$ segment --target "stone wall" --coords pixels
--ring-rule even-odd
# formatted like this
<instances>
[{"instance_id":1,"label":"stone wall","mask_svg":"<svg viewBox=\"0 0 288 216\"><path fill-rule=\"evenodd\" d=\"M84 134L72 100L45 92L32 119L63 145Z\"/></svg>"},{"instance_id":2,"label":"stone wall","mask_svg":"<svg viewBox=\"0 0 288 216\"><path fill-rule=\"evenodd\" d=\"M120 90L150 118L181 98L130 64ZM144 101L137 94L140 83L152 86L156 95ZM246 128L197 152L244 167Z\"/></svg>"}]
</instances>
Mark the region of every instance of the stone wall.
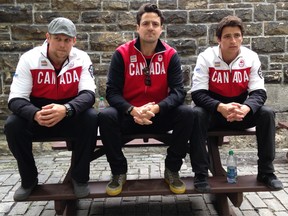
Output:
<instances>
[{"instance_id":1,"label":"stone wall","mask_svg":"<svg viewBox=\"0 0 288 216\"><path fill-rule=\"evenodd\" d=\"M208 46L216 44L214 34L216 25L225 15L237 15L245 22L246 30L244 44L259 53L268 91L268 104L274 107L277 113L277 118L288 119L288 42L287 38L288 30L288 4L287 0L191 0L154 0L149 2L156 3L164 13L166 20L162 38L178 50L182 63L186 89L190 90L192 72L198 54ZM106 76L111 56L117 46L135 37L136 22L135 13L141 4L149 1L132 0L29 0L0 0L0 69L1 77L0 114L5 118L8 112L7 107L7 98L12 77L20 55L33 47L42 43L45 38L48 23L54 18L60 16L68 17L76 24L78 32L76 46L88 52L96 68L95 72L97 88L97 96L105 96L105 88ZM191 102L188 97L186 102Z\"/></svg>"}]
</instances>

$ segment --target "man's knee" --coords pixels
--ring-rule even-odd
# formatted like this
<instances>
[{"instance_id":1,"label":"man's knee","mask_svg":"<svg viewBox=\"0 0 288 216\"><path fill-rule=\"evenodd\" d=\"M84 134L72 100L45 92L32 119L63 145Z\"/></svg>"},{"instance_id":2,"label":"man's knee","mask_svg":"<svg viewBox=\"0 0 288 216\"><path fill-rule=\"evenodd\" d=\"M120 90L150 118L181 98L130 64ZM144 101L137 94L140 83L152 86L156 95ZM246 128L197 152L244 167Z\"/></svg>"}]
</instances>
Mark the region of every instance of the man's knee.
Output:
<instances>
[{"instance_id":1,"label":"man's knee","mask_svg":"<svg viewBox=\"0 0 288 216\"><path fill-rule=\"evenodd\" d=\"M275 118L275 111L270 107L266 106L262 106L259 111L260 113L260 118L270 119L274 120Z\"/></svg>"},{"instance_id":2,"label":"man's knee","mask_svg":"<svg viewBox=\"0 0 288 216\"><path fill-rule=\"evenodd\" d=\"M106 108L100 112L99 113L98 117L100 122L104 122L113 120L115 121L117 120L118 112L115 108L111 107L108 107Z\"/></svg>"},{"instance_id":3,"label":"man's knee","mask_svg":"<svg viewBox=\"0 0 288 216\"><path fill-rule=\"evenodd\" d=\"M96 127L97 127L98 123L98 115L97 111L93 108L89 108L91 109L88 109L81 114L78 119L79 121L77 122L81 122L80 124L88 126L92 128L93 126Z\"/></svg>"},{"instance_id":4,"label":"man's knee","mask_svg":"<svg viewBox=\"0 0 288 216\"><path fill-rule=\"evenodd\" d=\"M197 119L201 121L206 122L208 121L208 113L204 108L197 106L196 106L192 108L192 112L193 112L194 119Z\"/></svg>"},{"instance_id":5,"label":"man's knee","mask_svg":"<svg viewBox=\"0 0 288 216\"><path fill-rule=\"evenodd\" d=\"M23 128L26 128L27 122L26 120L16 115L13 114L9 116L8 117L4 125L4 133L8 136L12 133L13 136L15 132L19 132L23 130Z\"/></svg>"}]
</instances>

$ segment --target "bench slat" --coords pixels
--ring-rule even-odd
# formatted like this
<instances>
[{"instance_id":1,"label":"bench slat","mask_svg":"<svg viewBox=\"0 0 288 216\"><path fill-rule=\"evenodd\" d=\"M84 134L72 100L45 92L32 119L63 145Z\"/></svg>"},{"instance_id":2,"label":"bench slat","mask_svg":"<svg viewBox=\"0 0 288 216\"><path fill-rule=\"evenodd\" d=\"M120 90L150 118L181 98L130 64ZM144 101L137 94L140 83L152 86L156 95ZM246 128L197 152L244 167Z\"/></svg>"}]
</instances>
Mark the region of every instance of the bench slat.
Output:
<instances>
[{"instance_id":1,"label":"bench slat","mask_svg":"<svg viewBox=\"0 0 288 216\"><path fill-rule=\"evenodd\" d=\"M141 134L125 135L125 140L132 140L126 144L125 147L143 147L163 146L163 141L170 141L171 132L167 132L169 133L159 134ZM251 135L255 135L256 133L255 127L254 127L241 131L243 130L218 130L210 131L208 132L208 136L222 136L225 138L223 143L229 143L229 140L227 140L227 136ZM64 138L51 138L47 140L44 141L52 141L52 149L55 150L63 150L67 149L66 143ZM101 137L99 136L98 135L97 140L96 147L102 147L103 145L101 141ZM38 141L42 141L39 138ZM72 140L67 140L70 141Z\"/></svg>"},{"instance_id":2,"label":"bench slat","mask_svg":"<svg viewBox=\"0 0 288 216\"><path fill-rule=\"evenodd\" d=\"M211 188L211 193L228 193L249 192L268 191L272 190L256 180L256 175L247 175L245 176L239 176L236 184L228 184L225 177L208 177ZM120 195L122 197L130 196L163 195L169 195L173 194L170 190L168 186L164 181L164 179L145 179L141 180L127 180ZM72 184L44 184L42 185L38 185L26 201L33 201L56 200L71 200L76 199L73 193ZM105 189L108 181L93 181L89 182L89 186L91 194L87 198L98 198L109 197L106 193ZM186 177L181 179L186 183L186 194L193 194L198 193L194 188L193 181L193 177Z\"/></svg>"}]
</instances>

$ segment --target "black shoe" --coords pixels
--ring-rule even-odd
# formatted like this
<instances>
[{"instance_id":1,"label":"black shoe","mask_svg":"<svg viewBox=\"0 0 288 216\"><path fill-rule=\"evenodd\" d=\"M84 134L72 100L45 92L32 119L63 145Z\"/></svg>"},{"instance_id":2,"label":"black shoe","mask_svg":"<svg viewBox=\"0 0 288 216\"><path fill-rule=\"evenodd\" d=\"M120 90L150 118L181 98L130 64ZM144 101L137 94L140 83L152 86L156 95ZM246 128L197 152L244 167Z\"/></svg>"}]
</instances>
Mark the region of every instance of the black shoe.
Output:
<instances>
[{"instance_id":1,"label":"black shoe","mask_svg":"<svg viewBox=\"0 0 288 216\"><path fill-rule=\"evenodd\" d=\"M211 189L207 179L207 176L202 174L195 174L194 181L194 187L197 192L203 193L207 193L211 191Z\"/></svg>"},{"instance_id":2,"label":"black shoe","mask_svg":"<svg viewBox=\"0 0 288 216\"><path fill-rule=\"evenodd\" d=\"M76 181L73 178L72 180L73 187L74 189L74 193L77 198L82 198L88 196L90 194L90 190L89 189L87 181L86 183L80 183Z\"/></svg>"},{"instance_id":3,"label":"black shoe","mask_svg":"<svg viewBox=\"0 0 288 216\"><path fill-rule=\"evenodd\" d=\"M15 201L22 201L27 199L35 187L37 186L38 182L38 178L36 178L36 179L32 185L32 186L28 188L24 188L21 186L15 191L14 196L15 197L13 197Z\"/></svg>"},{"instance_id":4,"label":"black shoe","mask_svg":"<svg viewBox=\"0 0 288 216\"><path fill-rule=\"evenodd\" d=\"M282 182L278 179L274 173L258 173L257 178L258 181L263 183L268 187L271 189L275 190L279 190L283 189L283 186Z\"/></svg>"}]
</instances>

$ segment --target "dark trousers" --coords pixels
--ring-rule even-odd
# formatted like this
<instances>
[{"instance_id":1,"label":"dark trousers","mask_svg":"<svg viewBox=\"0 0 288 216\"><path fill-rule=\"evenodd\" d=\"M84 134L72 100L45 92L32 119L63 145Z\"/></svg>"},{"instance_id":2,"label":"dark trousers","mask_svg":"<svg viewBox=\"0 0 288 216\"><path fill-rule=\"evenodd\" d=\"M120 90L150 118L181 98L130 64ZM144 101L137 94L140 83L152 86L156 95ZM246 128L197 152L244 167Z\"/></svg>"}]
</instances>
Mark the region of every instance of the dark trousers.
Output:
<instances>
[{"instance_id":1,"label":"dark trousers","mask_svg":"<svg viewBox=\"0 0 288 216\"><path fill-rule=\"evenodd\" d=\"M206 145L207 131L215 129L226 129L230 130L237 129L245 129L250 128L256 126L256 134L258 154L258 172L267 173L274 173L274 168L273 163L275 156L275 115L274 111L270 108L266 106L262 106L255 114L250 113L241 121L229 122L219 113L209 113L202 108L196 106L193 108L194 122L197 122L197 125L194 125L192 134L190 155L192 163L193 171L198 172L203 172L208 166L208 155L205 147ZM195 145L201 145L201 149L202 153L206 152L206 156L202 158L199 152L193 151Z\"/></svg>"},{"instance_id":2,"label":"dark trousers","mask_svg":"<svg viewBox=\"0 0 288 216\"><path fill-rule=\"evenodd\" d=\"M21 183L24 188L30 187L38 176L38 173L34 158L32 151L32 143L33 137L38 137L42 138L49 137L72 137L75 141L73 147L73 153L75 157L75 162L71 174L73 179L79 182L85 183L89 180L90 162L91 154L95 148L97 133L97 113L95 109L91 108L75 117L64 119L56 125L50 128L41 126L34 122L32 123L23 118L13 114L8 117L4 127L4 131L10 150L17 161L19 171L21 178Z\"/></svg>"},{"instance_id":3,"label":"dark trousers","mask_svg":"<svg viewBox=\"0 0 288 216\"><path fill-rule=\"evenodd\" d=\"M167 149L167 156L165 160L165 166L173 172L179 171L183 162L182 159L186 156L187 150L187 144L192 130L191 123L193 120L192 110L190 106L182 105L164 115L162 114L158 114L152 118L153 124L149 125L140 125L135 123L132 116L118 113L116 109L112 107L108 107L99 113L99 122L101 138L105 149L107 159L111 168L112 174L115 175L127 173L127 161L122 151L122 135L126 134L145 133L163 133L172 130L171 144Z\"/></svg>"}]
</instances>

